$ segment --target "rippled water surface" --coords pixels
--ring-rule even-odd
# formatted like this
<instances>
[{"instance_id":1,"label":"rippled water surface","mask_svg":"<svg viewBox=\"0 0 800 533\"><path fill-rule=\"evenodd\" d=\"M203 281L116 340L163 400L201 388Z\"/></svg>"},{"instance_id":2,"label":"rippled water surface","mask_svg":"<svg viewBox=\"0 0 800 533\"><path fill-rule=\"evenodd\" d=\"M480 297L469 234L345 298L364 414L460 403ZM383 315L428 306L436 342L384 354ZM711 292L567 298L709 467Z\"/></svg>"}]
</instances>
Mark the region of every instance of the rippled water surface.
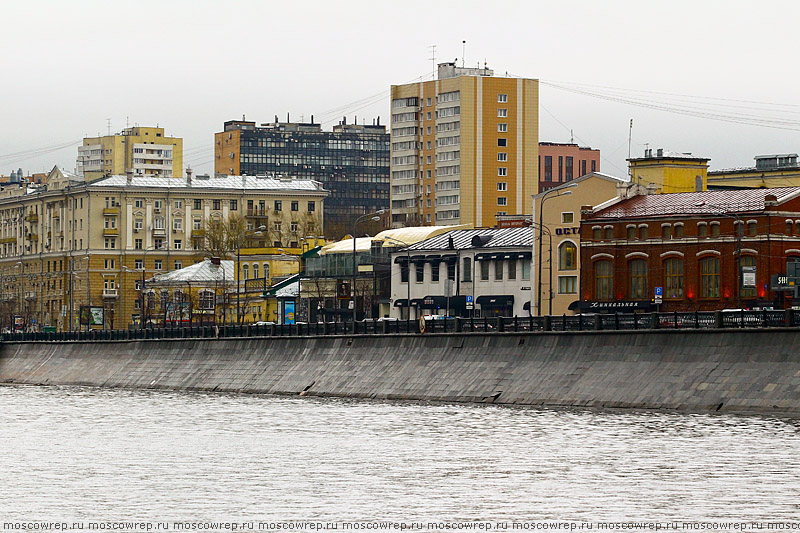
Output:
<instances>
[{"instance_id":1,"label":"rippled water surface","mask_svg":"<svg viewBox=\"0 0 800 533\"><path fill-rule=\"evenodd\" d=\"M81 519L86 520L270 519L397 520L548 520L694 519L793 520L800 518L800 434L798 421L774 418L652 412L521 409L492 406L401 403L308 398L75 388L0 386L0 515L7 520Z\"/></svg>"}]
</instances>

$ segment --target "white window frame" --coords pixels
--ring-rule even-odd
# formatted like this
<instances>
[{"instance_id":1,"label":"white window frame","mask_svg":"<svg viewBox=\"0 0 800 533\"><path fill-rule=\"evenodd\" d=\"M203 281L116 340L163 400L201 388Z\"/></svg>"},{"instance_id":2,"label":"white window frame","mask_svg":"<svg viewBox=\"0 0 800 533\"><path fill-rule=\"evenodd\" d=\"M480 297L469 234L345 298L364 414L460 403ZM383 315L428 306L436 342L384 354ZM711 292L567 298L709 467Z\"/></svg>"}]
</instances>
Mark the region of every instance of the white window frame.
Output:
<instances>
[{"instance_id":1,"label":"white window frame","mask_svg":"<svg viewBox=\"0 0 800 533\"><path fill-rule=\"evenodd\" d=\"M504 118L508 117L508 109L506 108L500 108L499 107L497 116L500 118Z\"/></svg>"},{"instance_id":2,"label":"white window frame","mask_svg":"<svg viewBox=\"0 0 800 533\"><path fill-rule=\"evenodd\" d=\"M508 94L498 94L498 97L497 102L500 103L507 103L508 101Z\"/></svg>"},{"instance_id":3,"label":"white window frame","mask_svg":"<svg viewBox=\"0 0 800 533\"><path fill-rule=\"evenodd\" d=\"M506 197L498 197L497 200L497 205L500 206L507 206L508 204L508 198Z\"/></svg>"},{"instance_id":4,"label":"white window frame","mask_svg":"<svg viewBox=\"0 0 800 533\"><path fill-rule=\"evenodd\" d=\"M508 183L506 182L498 182L497 185L497 191L504 192L508 190Z\"/></svg>"}]
</instances>

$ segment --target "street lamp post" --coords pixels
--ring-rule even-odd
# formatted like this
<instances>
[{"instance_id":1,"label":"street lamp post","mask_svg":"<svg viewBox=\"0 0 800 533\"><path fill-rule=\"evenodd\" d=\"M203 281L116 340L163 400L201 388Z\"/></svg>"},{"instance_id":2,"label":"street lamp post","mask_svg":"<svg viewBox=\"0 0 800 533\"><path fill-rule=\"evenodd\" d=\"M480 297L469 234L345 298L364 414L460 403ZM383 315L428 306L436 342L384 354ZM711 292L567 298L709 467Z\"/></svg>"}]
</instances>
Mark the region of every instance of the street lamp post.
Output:
<instances>
[{"instance_id":1,"label":"street lamp post","mask_svg":"<svg viewBox=\"0 0 800 533\"><path fill-rule=\"evenodd\" d=\"M353 270L352 275L352 284L351 291L353 307L353 329L355 332L356 314L356 278L357 274L356 255L357 242L356 233L357 226L359 223L368 219L374 221L380 220L380 215L384 214L385 210L382 209L375 212L363 215L355 219L353 226L352 239L353 237L353 247L352 266Z\"/></svg>"},{"instance_id":2,"label":"street lamp post","mask_svg":"<svg viewBox=\"0 0 800 533\"><path fill-rule=\"evenodd\" d=\"M254 231L248 232L246 231L240 234L237 240L236 281L237 295L237 321L240 327L242 323L241 302L240 298L241 290L240 254L243 239L251 236L260 235L266 230L266 226L261 225Z\"/></svg>"},{"instance_id":3,"label":"street lamp post","mask_svg":"<svg viewBox=\"0 0 800 533\"><path fill-rule=\"evenodd\" d=\"M742 234L744 230L744 224L742 220L738 215L728 213L724 207L706 202L699 202L694 205L697 207L709 207L718 210L717 214L729 218L734 219L734 229L736 240L735 258L736 270L736 279L737 305L738 309L742 310L741 293L741 261L742 239Z\"/></svg>"},{"instance_id":4,"label":"street lamp post","mask_svg":"<svg viewBox=\"0 0 800 533\"><path fill-rule=\"evenodd\" d=\"M537 267L537 316L541 316L542 273L542 268L541 264L543 233L542 228L544 227L543 220L544 203L547 199L555 197L570 195L573 192L563 189L573 188L577 186L574 182L563 187L552 189L544 193L541 198L539 204L539 220L538 225L539 233L538 244ZM550 252L552 258L552 237L550 243ZM552 286L548 288L552 293ZM549 196L555 192L555 195ZM552 263L550 268L552 269ZM551 280L552 282L552 273Z\"/></svg>"},{"instance_id":5,"label":"street lamp post","mask_svg":"<svg viewBox=\"0 0 800 533\"><path fill-rule=\"evenodd\" d=\"M407 259L406 263L407 275L407 300L406 304L407 310L407 317L410 321L410 257L410 253L409 244L393 237L387 237L384 239L394 241L405 246L406 248Z\"/></svg>"},{"instance_id":6,"label":"street lamp post","mask_svg":"<svg viewBox=\"0 0 800 533\"><path fill-rule=\"evenodd\" d=\"M140 288L141 305L140 322L140 330L145 329L145 321L147 317L147 311L149 307L149 298L145 299L146 289L145 291L146 275L146 256L149 251L163 250L164 246L152 246L154 247L147 248L143 250L142 258L142 272Z\"/></svg>"},{"instance_id":7,"label":"street lamp post","mask_svg":"<svg viewBox=\"0 0 800 533\"><path fill-rule=\"evenodd\" d=\"M553 260L552 231L546 226L541 226L536 222L531 221L532 227L536 228L541 234L542 230L547 236L549 245L548 270L549 279L548 292L548 314L552 315L552 307L553 293L552 282ZM541 300L538 305L541 306ZM539 270L540 275L541 277L541 270ZM541 292L539 296L541 298Z\"/></svg>"}]
</instances>

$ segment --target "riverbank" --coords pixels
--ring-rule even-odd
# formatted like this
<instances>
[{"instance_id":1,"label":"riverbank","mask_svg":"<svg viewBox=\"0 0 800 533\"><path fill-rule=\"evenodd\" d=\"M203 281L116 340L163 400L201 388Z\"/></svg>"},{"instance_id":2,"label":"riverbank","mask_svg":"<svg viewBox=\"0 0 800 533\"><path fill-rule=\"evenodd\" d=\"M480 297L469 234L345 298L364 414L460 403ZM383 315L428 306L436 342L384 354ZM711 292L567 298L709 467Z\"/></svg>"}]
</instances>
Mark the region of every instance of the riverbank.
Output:
<instances>
[{"instance_id":1,"label":"riverbank","mask_svg":"<svg viewBox=\"0 0 800 533\"><path fill-rule=\"evenodd\" d=\"M0 382L134 388L149 388L460 402L480 402L527 405L723 411L800 415L800 329L775 328L767 330L670 330L577 332L343 336L66 342L5 342L0 349Z\"/></svg>"}]
</instances>

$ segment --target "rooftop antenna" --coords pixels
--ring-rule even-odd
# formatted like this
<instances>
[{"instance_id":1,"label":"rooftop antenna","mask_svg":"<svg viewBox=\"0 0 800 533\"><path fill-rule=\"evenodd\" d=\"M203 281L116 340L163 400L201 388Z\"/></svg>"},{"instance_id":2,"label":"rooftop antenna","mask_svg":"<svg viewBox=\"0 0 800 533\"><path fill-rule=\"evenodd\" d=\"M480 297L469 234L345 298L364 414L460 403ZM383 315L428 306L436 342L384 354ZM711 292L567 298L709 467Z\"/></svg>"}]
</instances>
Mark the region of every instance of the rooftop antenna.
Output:
<instances>
[{"instance_id":1,"label":"rooftop antenna","mask_svg":"<svg viewBox=\"0 0 800 533\"><path fill-rule=\"evenodd\" d=\"M466 40L462 40L462 68L466 67L465 66L465 50Z\"/></svg>"},{"instance_id":2,"label":"rooftop antenna","mask_svg":"<svg viewBox=\"0 0 800 533\"><path fill-rule=\"evenodd\" d=\"M570 144L574 144L574 138L573 131L574 130L570 129L570 136L571 134L570 140Z\"/></svg>"},{"instance_id":3,"label":"rooftop antenna","mask_svg":"<svg viewBox=\"0 0 800 533\"><path fill-rule=\"evenodd\" d=\"M107 123L107 128L108 136L112 135L111 134L111 118L108 118L106 119Z\"/></svg>"},{"instance_id":4,"label":"rooftop antenna","mask_svg":"<svg viewBox=\"0 0 800 533\"><path fill-rule=\"evenodd\" d=\"M436 44L428 46L431 52L431 56L430 59L432 63L432 73L435 78L436 70L435 66L436 67L435 63L436 59L435 53L436 55Z\"/></svg>"},{"instance_id":5,"label":"rooftop antenna","mask_svg":"<svg viewBox=\"0 0 800 533\"><path fill-rule=\"evenodd\" d=\"M628 148L628 159L632 158L631 157L631 143L632 133L633 123L633 119L630 119L629 131ZM628 170L629 178L631 177L630 162L629 164L629 168Z\"/></svg>"}]
</instances>

